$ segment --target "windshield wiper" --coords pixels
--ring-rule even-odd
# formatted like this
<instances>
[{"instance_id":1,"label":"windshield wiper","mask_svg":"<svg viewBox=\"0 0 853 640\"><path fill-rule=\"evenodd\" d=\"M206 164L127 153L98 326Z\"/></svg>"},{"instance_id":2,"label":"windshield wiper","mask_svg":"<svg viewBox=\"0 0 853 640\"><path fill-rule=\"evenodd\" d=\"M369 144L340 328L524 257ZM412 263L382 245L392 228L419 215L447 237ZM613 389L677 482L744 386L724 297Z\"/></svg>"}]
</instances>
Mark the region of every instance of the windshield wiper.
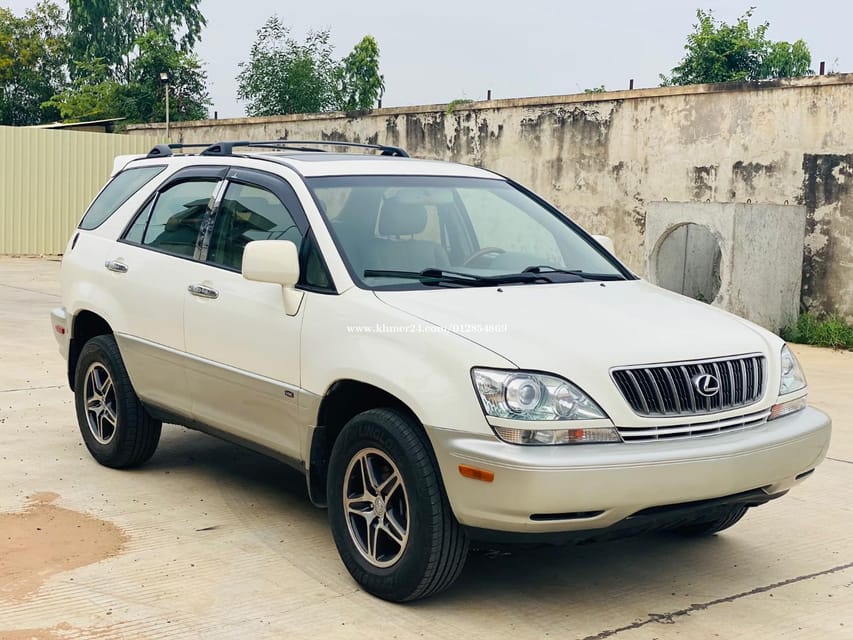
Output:
<instances>
[{"instance_id":1,"label":"windshield wiper","mask_svg":"<svg viewBox=\"0 0 853 640\"><path fill-rule=\"evenodd\" d=\"M428 268L421 271L379 270L368 269L363 272L363 277L382 277L419 280L425 284L431 284L448 283L471 286L494 286L504 284L542 282L551 282L552 280L546 276L531 272L490 276L485 276L436 268Z\"/></svg>"},{"instance_id":2,"label":"windshield wiper","mask_svg":"<svg viewBox=\"0 0 853 640\"><path fill-rule=\"evenodd\" d=\"M625 278L620 274L591 273L580 269L564 269L558 268L548 265L533 265L525 268L522 273L544 274L553 273L572 275L584 280L609 281L624 280Z\"/></svg>"}]
</instances>

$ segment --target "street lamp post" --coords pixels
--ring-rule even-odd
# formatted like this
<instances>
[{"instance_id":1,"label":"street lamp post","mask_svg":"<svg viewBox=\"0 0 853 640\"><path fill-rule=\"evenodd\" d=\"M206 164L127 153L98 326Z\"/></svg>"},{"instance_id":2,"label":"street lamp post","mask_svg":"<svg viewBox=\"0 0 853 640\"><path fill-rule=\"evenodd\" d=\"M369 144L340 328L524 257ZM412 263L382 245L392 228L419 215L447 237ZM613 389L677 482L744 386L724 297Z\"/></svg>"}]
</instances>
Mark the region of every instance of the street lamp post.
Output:
<instances>
[{"instance_id":1,"label":"street lamp post","mask_svg":"<svg viewBox=\"0 0 853 640\"><path fill-rule=\"evenodd\" d=\"M169 98L170 78L170 74L164 70L159 76L160 81L165 87L165 110L166 138L169 139L170 133L170 115Z\"/></svg>"}]
</instances>

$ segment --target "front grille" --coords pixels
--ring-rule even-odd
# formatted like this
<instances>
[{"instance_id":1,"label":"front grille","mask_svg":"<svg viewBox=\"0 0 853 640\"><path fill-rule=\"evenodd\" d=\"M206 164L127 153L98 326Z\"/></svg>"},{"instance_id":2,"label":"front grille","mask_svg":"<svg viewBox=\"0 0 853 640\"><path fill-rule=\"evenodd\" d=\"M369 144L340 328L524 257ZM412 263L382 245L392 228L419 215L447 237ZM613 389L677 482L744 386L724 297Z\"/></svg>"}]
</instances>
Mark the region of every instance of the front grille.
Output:
<instances>
[{"instance_id":1,"label":"front grille","mask_svg":"<svg viewBox=\"0 0 853 640\"><path fill-rule=\"evenodd\" d=\"M765 358L758 353L739 357L614 369L611 373L614 381L635 413L642 416L659 417L672 417L709 414L747 406L756 402L763 396L765 381ZM693 382L693 378L703 374L714 376L719 383L719 391L711 397L705 397L699 393Z\"/></svg>"},{"instance_id":2,"label":"front grille","mask_svg":"<svg viewBox=\"0 0 853 640\"><path fill-rule=\"evenodd\" d=\"M691 438L703 436L708 436L742 430L762 425L767 422L770 413L770 409L722 420L716 420L704 422L666 426L642 427L618 427L617 430L624 442L642 442Z\"/></svg>"}]
</instances>

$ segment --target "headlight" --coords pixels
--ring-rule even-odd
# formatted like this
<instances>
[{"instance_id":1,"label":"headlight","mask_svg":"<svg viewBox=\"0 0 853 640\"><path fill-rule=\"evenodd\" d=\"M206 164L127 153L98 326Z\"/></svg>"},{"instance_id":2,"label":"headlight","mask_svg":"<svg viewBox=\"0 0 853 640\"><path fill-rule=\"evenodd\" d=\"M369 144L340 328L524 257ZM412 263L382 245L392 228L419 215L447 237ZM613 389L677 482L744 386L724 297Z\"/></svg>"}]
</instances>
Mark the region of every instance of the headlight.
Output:
<instances>
[{"instance_id":1,"label":"headlight","mask_svg":"<svg viewBox=\"0 0 853 640\"><path fill-rule=\"evenodd\" d=\"M781 380L779 394L784 395L806 388L806 378L795 356L789 349L787 345L783 345L781 352Z\"/></svg>"},{"instance_id":2,"label":"headlight","mask_svg":"<svg viewBox=\"0 0 853 640\"><path fill-rule=\"evenodd\" d=\"M603 410L581 390L567 381L554 376L531 372L484 369L472 369L472 378L486 415L493 417L533 421L591 420L608 418Z\"/></svg>"}]
</instances>

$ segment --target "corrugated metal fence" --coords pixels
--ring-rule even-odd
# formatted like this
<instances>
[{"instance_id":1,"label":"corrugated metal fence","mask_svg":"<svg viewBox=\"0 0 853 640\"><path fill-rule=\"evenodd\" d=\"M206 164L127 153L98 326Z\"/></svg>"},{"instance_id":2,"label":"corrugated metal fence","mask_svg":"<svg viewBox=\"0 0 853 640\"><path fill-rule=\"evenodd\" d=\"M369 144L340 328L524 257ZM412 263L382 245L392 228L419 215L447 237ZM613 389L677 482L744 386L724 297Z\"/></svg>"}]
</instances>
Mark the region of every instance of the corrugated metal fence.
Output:
<instances>
[{"instance_id":1,"label":"corrugated metal fence","mask_svg":"<svg viewBox=\"0 0 853 640\"><path fill-rule=\"evenodd\" d=\"M159 138L73 131L62 131L0 126L0 254L58 254L64 251L67 241L88 205L103 185L111 172L115 155L145 153L155 144L164 141Z\"/></svg>"}]
</instances>

